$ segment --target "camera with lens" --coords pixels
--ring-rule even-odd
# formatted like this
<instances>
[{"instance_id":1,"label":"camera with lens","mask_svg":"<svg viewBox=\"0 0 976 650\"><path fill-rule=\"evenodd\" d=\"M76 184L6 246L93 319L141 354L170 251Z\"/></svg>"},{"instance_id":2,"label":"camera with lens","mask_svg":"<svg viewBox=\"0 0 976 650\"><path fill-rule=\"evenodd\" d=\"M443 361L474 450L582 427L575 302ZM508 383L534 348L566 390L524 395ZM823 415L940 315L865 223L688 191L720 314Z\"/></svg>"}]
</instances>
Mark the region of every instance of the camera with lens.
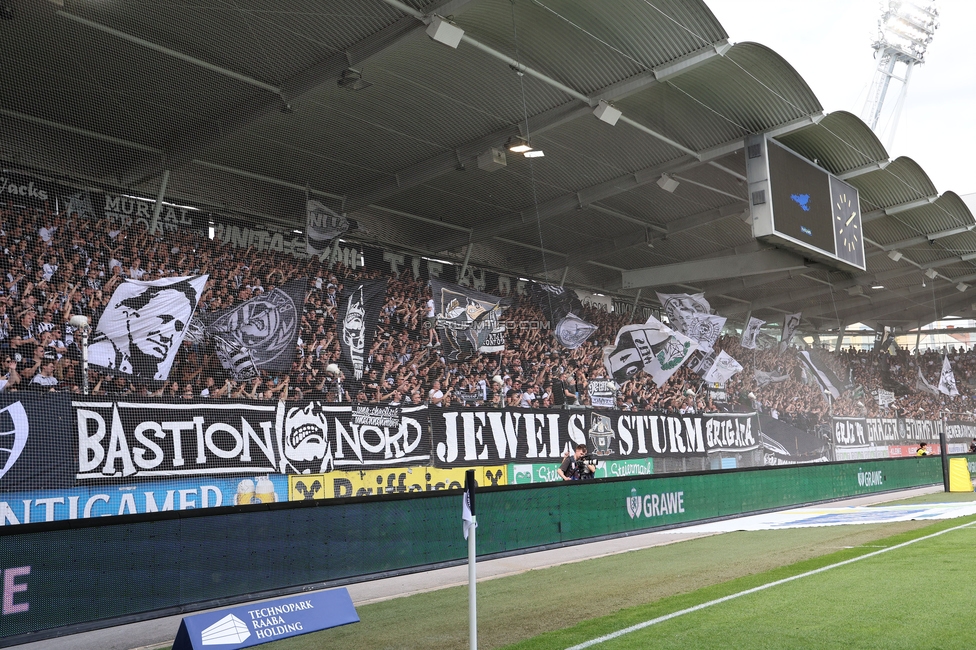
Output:
<instances>
[{"instance_id":1,"label":"camera with lens","mask_svg":"<svg viewBox=\"0 0 976 650\"><path fill-rule=\"evenodd\" d=\"M592 465L594 470L598 467L599 459L594 455L589 453L576 460L575 465L571 473L572 480L588 480L594 478L594 473L589 471L588 466Z\"/></svg>"}]
</instances>

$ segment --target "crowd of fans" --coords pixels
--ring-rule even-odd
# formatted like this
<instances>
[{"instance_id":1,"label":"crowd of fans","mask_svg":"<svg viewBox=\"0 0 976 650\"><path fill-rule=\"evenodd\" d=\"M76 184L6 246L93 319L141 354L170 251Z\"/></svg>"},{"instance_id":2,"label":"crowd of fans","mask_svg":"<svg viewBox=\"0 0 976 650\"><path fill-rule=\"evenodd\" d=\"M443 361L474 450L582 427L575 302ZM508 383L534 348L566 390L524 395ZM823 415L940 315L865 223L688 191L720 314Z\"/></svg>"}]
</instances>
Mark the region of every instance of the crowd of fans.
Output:
<instances>
[{"instance_id":1,"label":"crowd of fans","mask_svg":"<svg viewBox=\"0 0 976 650\"><path fill-rule=\"evenodd\" d=\"M295 359L290 372L268 373L242 383L230 380L207 341L184 341L166 382L135 382L130 375L90 368L88 380L91 394L234 399L322 399L328 401L385 402L397 405L428 403L436 407L545 408L589 404L588 383L606 377L602 350L634 316L585 307L579 316L599 327L592 337L574 351L557 345L541 311L526 298L517 299L504 316L509 325L504 352L482 354L464 361L449 361L438 337L425 328L430 288L408 271L389 277L387 294L361 383L349 381L337 368L340 352L336 330L338 308L346 282L381 276L381 270L355 269L236 247L188 233L151 236L142 228L122 229L107 221L30 210L0 205L0 359L0 391L35 390L79 391L82 383L78 333L70 324L72 315L84 315L95 325L117 286L127 278L146 280L208 273L209 280L197 308L199 314L221 311L296 278L310 278ZM832 401L808 375L794 350L741 348L738 336L725 335L716 344L745 367L716 394L689 367L682 367L660 388L642 373L617 388L616 408L626 410L659 410L681 413L755 409L808 429L831 415L873 416L968 419L976 374L976 352L949 351L961 395L953 398L916 389L919 367L928 380L937 383L943 353L908 354L849 350L821 355L844 384L844 394ZM882 409L875 393L880 389L894 391L896 400Z\"/></svg>"}]
</instances>

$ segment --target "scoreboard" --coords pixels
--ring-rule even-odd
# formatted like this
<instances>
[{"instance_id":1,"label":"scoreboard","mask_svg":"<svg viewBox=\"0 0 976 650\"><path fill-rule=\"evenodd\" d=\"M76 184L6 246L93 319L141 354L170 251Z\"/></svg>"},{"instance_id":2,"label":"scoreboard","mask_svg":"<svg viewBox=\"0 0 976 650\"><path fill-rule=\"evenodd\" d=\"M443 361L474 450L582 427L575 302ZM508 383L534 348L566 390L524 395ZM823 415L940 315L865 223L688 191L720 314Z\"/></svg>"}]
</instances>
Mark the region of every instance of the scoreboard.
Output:
<instances>
[{"instance_id":1,"label":"scoreboard","mask_svg":"<svg viewBox=\"0 0 976 650\"><path fill-rule=\"evenodd\" d=\"M858 191L852 186L779 143L762 135L746 138L746 161L753 234L756 238L850 272L865 270L864 242Z\"/></svg>"}]
</instances>

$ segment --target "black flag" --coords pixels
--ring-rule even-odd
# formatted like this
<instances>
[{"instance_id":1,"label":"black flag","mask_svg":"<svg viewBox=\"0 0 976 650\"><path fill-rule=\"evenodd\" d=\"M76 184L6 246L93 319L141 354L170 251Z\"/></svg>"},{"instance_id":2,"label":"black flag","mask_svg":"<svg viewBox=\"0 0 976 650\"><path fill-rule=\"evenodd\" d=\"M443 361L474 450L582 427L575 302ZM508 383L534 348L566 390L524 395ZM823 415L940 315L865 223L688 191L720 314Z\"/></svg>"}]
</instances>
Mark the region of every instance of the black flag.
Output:
<instances>
[{"instance_id":1,"label":"black flag","mask_svg":"<svg viewBox=\"0 0 976 650\"><path fill-rule=\"evenodd\" d=\"M269 292L260 294L236 306L201 319L205 336L211 337L222 365L232 377L239 381L257 376L259 369L282 372L290 370L294 361L307 285L305 278L291 281Z\"/></svg>"},{"instance_id":2,"label":"black flag","mask_svg":"<svg viewBox=\"0 0 976 650\"><path fill-rule=\"evenodd\" d=\"M358 392L358 387L363 377L366 360L372 345L380 312L385 301L388 280L384 278L380 280L369 280L348 283L339 299L338 331L341 350L340 361L347 381L353 388L350 393Z\"/></svg>"}]
</instances>

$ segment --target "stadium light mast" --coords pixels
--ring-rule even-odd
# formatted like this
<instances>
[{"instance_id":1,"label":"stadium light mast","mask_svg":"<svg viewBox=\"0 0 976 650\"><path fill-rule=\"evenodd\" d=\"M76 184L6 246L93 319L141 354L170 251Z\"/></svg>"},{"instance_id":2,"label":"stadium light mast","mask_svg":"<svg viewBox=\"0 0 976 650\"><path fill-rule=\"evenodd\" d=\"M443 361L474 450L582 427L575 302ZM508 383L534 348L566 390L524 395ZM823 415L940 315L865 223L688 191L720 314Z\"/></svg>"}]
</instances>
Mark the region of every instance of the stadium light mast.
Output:
<instances>
[{"instance_id":1,"label":"stadium light mast","mask_svg":"<svg viewBox=\"0 0 976 650\"><path fill-rule=\"evenodd\" d=\"M933 0L914 2L903 0L881 0L881 16L878 22L878 38L872 45L877 63L873 79L867 95L861 117L880 138L878 125L891 80L902 82L901 89L893 107L888 129L886 148L891 148L914 66L923 63L926 50L939 26L937 1Z\"/></svg>"}]
</instances>

